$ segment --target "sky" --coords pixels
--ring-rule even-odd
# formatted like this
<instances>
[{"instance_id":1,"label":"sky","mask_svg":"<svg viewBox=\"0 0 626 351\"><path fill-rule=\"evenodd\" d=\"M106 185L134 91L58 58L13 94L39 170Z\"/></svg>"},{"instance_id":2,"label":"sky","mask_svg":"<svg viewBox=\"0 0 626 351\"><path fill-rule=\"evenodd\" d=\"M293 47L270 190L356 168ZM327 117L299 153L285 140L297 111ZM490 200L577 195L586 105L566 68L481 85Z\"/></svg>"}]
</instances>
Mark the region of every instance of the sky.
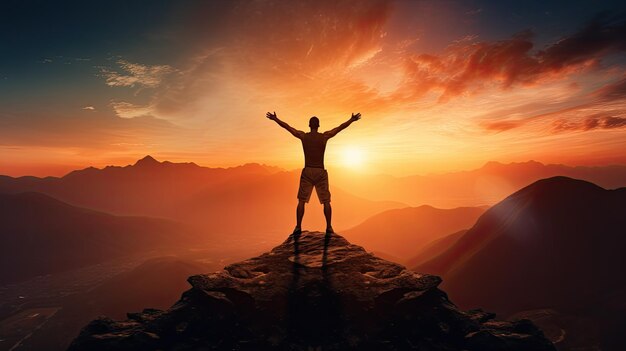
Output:
<instances>
[{"instance_id":1,"label":"sky","mask_svg":"<svg viewBox=\"0 0 626 351\"><path fill-rule=\"evenodd\" d=\"M626 4L622 1L269 1L54 1L4 0L0 12L0 174L58 176L81 167L131 164L148 153L160 160L223 167L255 162L291 169L303 166L301 143L264 116L269 110L297 129L307 130L310 116L319 116L322 131L335 127L359 111L363 118L332 139L327 148L326 165L396 175L436 173L476 168L489 161L518 162L531 160L572 165L626 164Z\"/></svg>"}]
</instances>

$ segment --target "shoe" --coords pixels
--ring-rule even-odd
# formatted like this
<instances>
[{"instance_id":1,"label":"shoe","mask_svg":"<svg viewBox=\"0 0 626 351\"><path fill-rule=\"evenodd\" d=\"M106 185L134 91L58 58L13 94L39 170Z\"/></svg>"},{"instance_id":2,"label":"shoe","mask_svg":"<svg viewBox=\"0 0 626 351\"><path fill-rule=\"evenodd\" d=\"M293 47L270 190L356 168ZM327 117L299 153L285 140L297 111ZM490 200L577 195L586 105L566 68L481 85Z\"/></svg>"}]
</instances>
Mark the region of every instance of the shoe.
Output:
<instances>
[{"instance_id":1,"label":"shoe","mask_svg":"<svg viewBox=\"0 0 626 351\"><path fill-rule=\"evenodd\" d=\"M332 227L328 227L326 230L326 234L334 234L334 231Z\"/></svg>"},{"instance_id":2,"label":"shoe","mask_svg":"<svg viewBox=\"0 0 626 351\"><path fill-rule=\"evenodd\" d=\"M302 231L300 227L296 227L292 233L291 236L297 236L301 234L302 232Z\"/></svg>"}]
</instances>

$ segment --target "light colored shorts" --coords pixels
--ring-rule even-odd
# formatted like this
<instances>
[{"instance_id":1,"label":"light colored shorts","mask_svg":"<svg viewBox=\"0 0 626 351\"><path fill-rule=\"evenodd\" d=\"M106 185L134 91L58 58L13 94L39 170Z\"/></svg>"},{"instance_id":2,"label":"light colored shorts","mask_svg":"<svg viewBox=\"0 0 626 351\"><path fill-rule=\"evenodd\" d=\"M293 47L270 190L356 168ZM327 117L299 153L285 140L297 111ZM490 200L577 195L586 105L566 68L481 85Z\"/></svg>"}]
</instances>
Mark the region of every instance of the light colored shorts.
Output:
<instances>
[{"instance_id":1,"label":"light colored shorts","mask_svg":"<svg viewBox=\"0 0 626 351\"><path fill-rule=\"evenodd\" d=\"M327 170L320 168L304 167L301 174L298 195L298 199L302 201L309 202L313 187L315 187L320 203L326 203L330 202L331 196L329 189L328 175Z\"/></svg>"}]
</instances>

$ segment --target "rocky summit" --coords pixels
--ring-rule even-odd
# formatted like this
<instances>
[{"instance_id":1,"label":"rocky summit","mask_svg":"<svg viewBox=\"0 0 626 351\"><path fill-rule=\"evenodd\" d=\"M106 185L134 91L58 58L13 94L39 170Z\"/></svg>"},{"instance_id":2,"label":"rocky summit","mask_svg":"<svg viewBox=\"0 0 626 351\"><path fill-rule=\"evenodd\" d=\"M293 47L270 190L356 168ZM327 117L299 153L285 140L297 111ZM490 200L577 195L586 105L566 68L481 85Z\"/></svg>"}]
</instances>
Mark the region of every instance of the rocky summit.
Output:
<instances>
[{"instance_id":1,"label":"rocky summit","mask_svg":"<svg viewBox=\"0 0 626 351\"><path fill-rule=\"evenodd\" d=\"M70 346L70 350L467 350L485 351L496 350L554 350L554 346L533 323L527 320L497 321L495 315L481 310L460 311L438 287L441 281L440 277L411 271L398 264L381 259L350 243L339 235L305 231L299 236L291 237L271 251L245 261L229 265L219 272L193 276L188 279L192 287L167 311L147 309L139 313L129 313L127 320L118 322L104 317L90 322Z\"/></svg>"}]
</instances>

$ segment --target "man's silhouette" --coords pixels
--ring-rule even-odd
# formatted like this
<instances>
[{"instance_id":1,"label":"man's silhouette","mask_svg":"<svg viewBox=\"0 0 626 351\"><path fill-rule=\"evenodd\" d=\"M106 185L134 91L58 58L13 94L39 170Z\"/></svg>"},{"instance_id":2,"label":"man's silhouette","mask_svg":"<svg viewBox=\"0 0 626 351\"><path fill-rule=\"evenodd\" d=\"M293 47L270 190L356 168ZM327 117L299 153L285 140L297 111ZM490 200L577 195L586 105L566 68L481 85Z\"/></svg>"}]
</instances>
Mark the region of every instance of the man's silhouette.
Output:
<instances>
[{"instance_id":1,"label":"man's silhouette","mask_svg":"<svg viewBox=\"0 0 626 351\"><path fill-rule=\"evenodd\" d=\"M311 117L309 122L310 132L305 132L297 130L286 123L278 119L275 112L273 113L267 112L266 117L274 121L293 135L301 140L305 156L305 165L301 174L298 194L297 221L293 234L300 234L301 230L301 224L304 214L305 205L309 200L314 186L320 202L324 207L324 213L327 225L326 233L333 233L331 222L332 208L331 210L328 176L327 172L324 166L324 154L327 141L354 122L360 119L361 113L353 114L350 119L334 129L321 133L318 132L319 126L319 120L316 116Z\"/></svg>"}]
</instances>

